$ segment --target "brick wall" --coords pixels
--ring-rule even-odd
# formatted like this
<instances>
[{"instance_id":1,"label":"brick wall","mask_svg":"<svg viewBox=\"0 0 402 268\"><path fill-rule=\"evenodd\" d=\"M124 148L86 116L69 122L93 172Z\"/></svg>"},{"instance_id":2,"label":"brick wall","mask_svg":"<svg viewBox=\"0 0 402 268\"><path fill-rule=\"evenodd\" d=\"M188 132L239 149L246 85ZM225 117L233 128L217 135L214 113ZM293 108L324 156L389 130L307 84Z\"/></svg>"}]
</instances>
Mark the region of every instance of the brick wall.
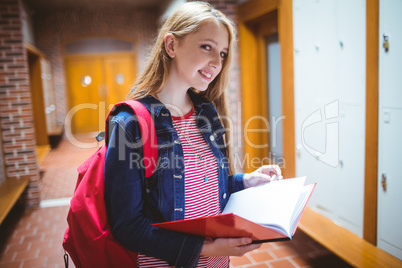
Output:
<instances>
[{"instance_id":1,"label":"brick wall","mask_svg":"<svg viewBox=\"0 0 402 268\"><path fill-rule=\"evenodd\" d=\"M21 4L18 0L2 0L0 3L0 110L0 122L2 137L2 142L4 157L5 171L8 179L18 179L22 176L30 176L30 182L23 198L26 202L27 207L38 207L40 199L39 188L39 175L35 147L35 139L32 110L27 57L22 33Z\"/></svg>"},{"instance_id":2,"label":"brick wall","mask_svg":"<svg viewBox=\"0 0 402 268\"><path fill-rule=\"evenodd\" d=\"M156 34L157 30L157 15L154 10L142 9L123 9L119 8L103 9L96 9L95 7L91 9L73 9L44 11L33 15L36 45L50 60L52 68L54 86L57 103L58 123L63 125L68 108L67 98L68 94L66 86L63 54L63 50L66 43L82 38L94 37L105 37L120 38L124 40L133 40L135 45L135 50L138 56L138 63L137 70L141 71L144 67L146 55L148 48Z\"/></svg>"},{"instance_id":3,"label":"brick wall","mask_svg":"<svg viewBox=\"0 0 402 268\"><path fill-rule=\"evenodd\" d=\"M219 10L226 15L236 22L236 12L237 4L238 0L204 0L209 3L214 7Z\"/></svg>"}]
</instances>

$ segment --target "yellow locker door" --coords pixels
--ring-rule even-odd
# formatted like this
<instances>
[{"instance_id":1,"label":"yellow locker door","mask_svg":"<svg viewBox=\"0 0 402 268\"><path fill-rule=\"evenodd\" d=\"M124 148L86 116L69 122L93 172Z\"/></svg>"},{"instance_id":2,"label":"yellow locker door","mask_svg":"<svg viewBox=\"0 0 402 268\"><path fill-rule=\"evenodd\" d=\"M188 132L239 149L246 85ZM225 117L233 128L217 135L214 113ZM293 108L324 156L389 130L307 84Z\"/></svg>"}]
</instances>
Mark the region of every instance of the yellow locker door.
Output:
<instances>
[{"instance_id":1,"label":"yellow locker door","mask_svg":"<svg viewBox=\"0 0 402 268\"><path fill-rule=\"evenodd\" d=\"M69 90L70 102L70 110L68 114L68 118L73 133L97 132L104 130L104 102L105 100L102 95L104 94L103 72L102 61L100 57L75 57L66 59L66 66L67 82Z\"/></svg>"},{"instance_id":2,"label":"yellow locker door","mask_svg":"<svg viewBox=\"0 0 402 268\"><path fill-rule=\"evenodd\" d=\"M135 59L134 54L128 53L126 54L111 55L104 58L105 76L105 80L107 87L107 104L109 105L108 110L116 103L124 100L127 95L131 89L133 84L136 77Z\"/></svg>"}]
</instances>

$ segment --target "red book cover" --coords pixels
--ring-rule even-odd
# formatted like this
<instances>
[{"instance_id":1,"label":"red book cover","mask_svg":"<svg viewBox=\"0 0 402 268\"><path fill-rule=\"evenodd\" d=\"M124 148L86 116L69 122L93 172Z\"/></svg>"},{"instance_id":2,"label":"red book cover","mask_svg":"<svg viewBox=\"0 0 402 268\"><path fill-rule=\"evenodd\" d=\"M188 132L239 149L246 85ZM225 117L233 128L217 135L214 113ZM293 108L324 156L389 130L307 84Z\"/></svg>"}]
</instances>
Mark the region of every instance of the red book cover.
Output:
<instances>
[{"instance_id":1,"label":"red book cover","mask_svg":"<svg viewBox=\"0 0 402 268\"><path fill-rule=\"evenodd\" d=\"M290 238L271 229L243 218L232 213L228 214L223 214L215 216L168 222L153 224L153 226L173 231L182 232L200 236L216 238L228 238L247 237L251 237L254 243L262 242L275 241L289 240Z\"/></svg>"},{"instance_id":2,"label":"red book cover","mask_svg":"<svg viewBox=\"0 0 402 268\"><path fill-rule=\"evenodd\" d=\"M227 206L221 215L182 220L152 224L154 226L173 231L214 238L226 238L251 237L255 243L290 240L296 231L301 217L315 187L316 183L303 186L305 178L297 178L290 182L291 179L281 180L284 182L270 183L257 189L247 189L234 194L230 198ZM287 211L287 216L283 217L282 213L277 217L271 214L267 221L263 221L263 217L257 217L258 220L252 218L256 211L262 214ZM286 204L279 199L285 200L294 199L294 201ZM265 208L270 206L276 206L271 210Z\"/></svg>"}]
</instances>

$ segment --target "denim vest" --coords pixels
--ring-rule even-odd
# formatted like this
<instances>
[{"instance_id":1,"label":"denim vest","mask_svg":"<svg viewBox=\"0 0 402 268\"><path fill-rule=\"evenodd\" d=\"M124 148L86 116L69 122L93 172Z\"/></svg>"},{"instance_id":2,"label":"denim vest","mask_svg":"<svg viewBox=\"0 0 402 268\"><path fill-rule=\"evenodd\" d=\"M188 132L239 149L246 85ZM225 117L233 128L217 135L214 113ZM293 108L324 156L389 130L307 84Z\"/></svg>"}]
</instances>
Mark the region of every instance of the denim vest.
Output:
<instances>
[{"instance_id":1,"label":"denim vest","mask_svg":"<svg viewBox=\"0 0 402 268\"><path fill-rule=\"evenodd\" d=\"M183 149L178 134L172 124L172 118L169 110L155 98L149 96L139 101L149 110L154 121L158 145L158 162L154 175L150 178L144 179L144 166L142 160L141 136L136 116L128 109L124 108L112 119L109 130L110 136L105 165L105 198L109 220L114 237L130 250L165 260L177 267L196 267L203 244L205 238L161 230L150 225L156 222L171 221L184 219L185 211L185 187L184 183L185 177ZM231 193L244 189L243 174L228 175L228 164L223 136L224 130L214 105L201 99L193 91L188 91L196 111L198 128L213 152L218 164L219 197L221 210L225 207Z\"/></svg>"}]
</instances>

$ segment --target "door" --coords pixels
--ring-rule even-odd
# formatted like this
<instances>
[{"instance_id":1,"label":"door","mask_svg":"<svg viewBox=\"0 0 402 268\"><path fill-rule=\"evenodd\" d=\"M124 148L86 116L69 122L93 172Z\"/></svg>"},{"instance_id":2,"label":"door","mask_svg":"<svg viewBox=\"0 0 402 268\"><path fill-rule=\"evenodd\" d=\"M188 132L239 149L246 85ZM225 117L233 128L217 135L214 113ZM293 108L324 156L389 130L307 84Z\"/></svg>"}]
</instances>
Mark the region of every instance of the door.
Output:
<instances>
[{"instance_id":1,"label":"door","mask_svg":"<svg viewBox=\"0 0 402 268\"><path fill-rule=\"evenodd\" d=\"M277 34L266 37L267 74L268 118L270 128L269 137L269 145L270 157L274 163L280 164L283 160L283 140L282 121L284 120L284 116L282 116L282 98L280 64L280 46Z\"/></svg>"},{"instance_id":2,"label":"door","mask_svg":"<svg viewBox=\"0 0 402 268\"><path fill-rule=\"evenodd\" d=\"M67 80L69 88L70 111L69 112L71 122L70 122L72 133L79 133L99 131L101 128L99 117L99 106L102 106L101 102L104 102L105 97L103 79L102 62L100 58L91 58L79 59L74 59L66 61L66 66Z\"/></svg>"},{"instance_id":3,"label":"door","mask_svg":"<svg viewBox=\"0 0 402 268\"><path fill-rule=\"evenodd\" d=\"M240 54L239 55L241 70L240 74L242 91L241 100L241 109L243 124L243 133L244 139L243 148L245 157L241 167L244 171L249 172L253 171L261 164L271 163L275 161L281 166L284 177L295 177L295 149L294 109L293 38L292 0L268 0L264 1L254 0L248 0L238 6L238 21ZM280 67L280 76L281 114L284 119L280 121L283 134L274 134L282 137L282 146L271 147L274 143L278 144L278 140L269 142L273 135L270 131L270 123L267 119L268 117L267 86L270 82L266 80L267 76L267 53L271 53L267 48L266 36L277 34L280 47L272 48L280 51L279 57ZM275 153L278 158L282 154L282 159L278 160L271 156ZM275 152L268 152L272 149L280 150Z\"/></svg>"},{"instance_id":4,"label":"door","mask_svg":"<svg viewBox=\"0 0 402 268\"><path fill-rule=\"evenodd\" d=\"M402 225L402 210L400 206L402 203L402 176L400 170L402 146L402 90L401 92L402 78L400 74L402 67L402 27L401 29L402 21L400 14L402 10L402 1L398 0L381 0L379 12L379 38L380 42L379 51L379 131L378 160L378 235L377 239L378 247L384 250L402 260L402 234L399 229ZM388 46L387 50L383 45L384 41Z\"/></svg>"},{"instance_id":5,"label":"door","mask_svg":"<svg viewBox=\"0 0 402 268\"><path fill-rule=\"evenodd\" d=\"M105 126L105 121L107 114L116 102L123 101L130 90L135 78L135 60L133 54L129 53L125 54L120 54L66 57L66 71L69 90L69 97L70 109L67 119L71 127L72 133L98 132L104 130Z\"/></svg>"},{"instance_id":6,"label":"door","mask_svg":"<svg viewBox=\"0 0 402 268\"><path fill-rule=\"evenodd\" d=\"M105 58L104 62L105 70L105 75L106 83L107 87L108 97L107 97L109 109L111 104L114 104L123 100L131 89L134 81L134 77L135 71L134 64L135 60L133 55L120 55L122 56L117 56Z\"/></svg>"},{"instance_id":7,"label":"door","mask_svg":"<svg viewBox=\"0 0 402 268\"><path fill-rule=\"evenodd\" d=\"M41 61L41 56L36 53L32 52L31 50L27 50L29 69L30 88L32 101L32 110L34 117L34 121L36 144L38 146L42 146L47 147L49 143L47 132L46 118L45 111L43 90L42 79L42 73L40 61Z\"/></svg>"}]
</instances>

